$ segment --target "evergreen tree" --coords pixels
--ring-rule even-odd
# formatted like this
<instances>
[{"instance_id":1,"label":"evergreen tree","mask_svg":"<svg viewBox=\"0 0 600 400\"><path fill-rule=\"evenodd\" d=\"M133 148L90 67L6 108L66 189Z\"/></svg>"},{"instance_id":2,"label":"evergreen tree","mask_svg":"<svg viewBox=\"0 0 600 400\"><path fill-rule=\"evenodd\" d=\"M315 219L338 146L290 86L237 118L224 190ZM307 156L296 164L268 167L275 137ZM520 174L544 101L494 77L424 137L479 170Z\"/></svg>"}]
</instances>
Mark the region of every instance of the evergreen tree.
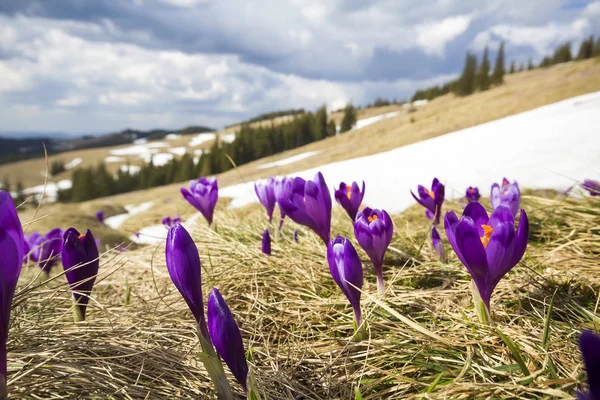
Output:
<instances>
[{"instance_id":1,"label":"evergreen tree","mask_svg":"<svg viewBox=\"0 0 600 400\"><path fill-rule=\"evenodd\" d=\"M509 74L514 74L516 71L515 63L514 59L511 63ZM521 69L522 71L522 68Z\"/></svg>"},{"instance_id":2,"label":"evergreen tree","mask_svg":"<svg viewBox=\"0 0 600 400\"><path fill-rule=\"evenodd\" d=\"M326 106L322 106L322 107L318 109L315 115L314 139L318 141L326 137L327 135L327 111Z\"/></svg>"},{"instance_id":3,"label":"evergreen tree","mask_svg":"<svg viewBox=\"0 0 600 400\"><path fill-rule=\"evenodd\" d=\"M477 73L477 77L476 78L477 82L476 84L478 88L482 91L489 89L490 83L489 73L490 71L490 65L488 57L488 50L487 45L484 50L483 59L482 57L482 62Z\"/></svg>"},{"instance_id":4,"label":"evergreen tree","mask_svg":"<svg viewBox=\"0 0 600 400\"><path fill-rule=\"evenodd\" d=\"M528 65L527 70L533 70L535 68L531 58L530 58L528 62Z\"/></svg>"},{"instance_id":5,"label":"evergreen tree","mask_svg":"<svg viewBox=\"0 0 600 400\"><path fill-rule=\"evenodd\" d=\"M502 84L505 72L504 59L504 41L500 45L496 59L494 70L492 74L491 83L497 85Z\"/></svg>"},{"instance_id":6,"label":"evergreen tree","mask_svg":"<svg viewBox=\"0 0 600 400\"><path fill-rule=\"evenodd\" d=\"M331 137L336 135L337 131L336 125L334 120L330 120L327 126L327 136Z\"/></svg>"},{"instance_id":7,"label":"evergreen tree","mask_svg":"<svg viewBox=\"0 0 600 400\"><path fill-rule=\"evenodd\" d=\"M600 56L600 35L597 39L593 49L592 54L593 57Z\"/></svg>"},{"instance_id":8,"label":"evergreen tree","mask_svg":"<svg viewBox=\"0 0 600 400\"><path fill-rule=\"evenodd\" d=\"M344 110L344 115L341 124L340 133L342 133L347 131L351 129L355 124L357 120L357 116L355 108L354 108L351 103L347 104Z\"/></svg>"},{"instance_id":9,"label":"evergreen tree","mask_svg":"<svg viewBox=\"0 0 600 400\"><path fill-rule=\"evenodd\" d=\"M588 40L583 40L580 46L579 51L577 56L577 60L581 60L591 58L593 54L594 46L594 41L593 36L590 36Z\"/></svg>"},{"instance_id":10,"label":"evergreen tree","mask_svg":"<svg viewBox=\"0 0 600 400\"><path fill-rule=\"evenodd\" d=\"M21 181L17 181L15 188L15 192L14 201L16 206L17 206L25 202L24 187Z\"/></svg>"},{"instance_id":11,"label":"evergreen tree","mask_svg":"<svg viewBox=\"0 0 600 400\"><path fill-rule=\"evenodd\" d=\"M463 71L455 87L455 93L461 96L465 96L473 93L475 89L476 74L477 68L477 61L476 56L468 52L466 56L465 65Z\"/></svg>"},{"instance_id":12,"label":"evergreen tree","mask_svg":"<svg viewBox=\"0 0 600 400\"><path fill-rule=\"evenodd\" d=\"M557 48L554 53L554 55L552 59L552 63L555 64L567 62L572 61L571 47L571 43L565 43Z\"/></svg>"},{"instance_id":13,"label":"evergreen tree","mask_svg":"<svg viewBox=\"0 0 600 400\"><path fill-rule=\"evenodd\" d=\"M547 56L545 56L542 60L539 65L539 67L548 67L552 65L553 63L551 58Z\"/></svg>"}]
</instances>

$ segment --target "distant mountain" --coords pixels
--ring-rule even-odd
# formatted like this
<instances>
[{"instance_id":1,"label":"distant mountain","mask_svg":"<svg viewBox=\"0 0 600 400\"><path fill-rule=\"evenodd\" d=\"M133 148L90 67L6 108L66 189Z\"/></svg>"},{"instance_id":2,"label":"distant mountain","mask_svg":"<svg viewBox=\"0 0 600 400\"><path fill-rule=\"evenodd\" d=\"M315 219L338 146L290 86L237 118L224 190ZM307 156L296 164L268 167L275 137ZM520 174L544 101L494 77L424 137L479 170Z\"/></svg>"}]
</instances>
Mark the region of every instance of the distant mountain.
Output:
<instances>
[{"instance_id":1,"label":"distant mountain","mask_svg":"<svg viewBox=\"0 0 600 400\"><path fill-rule=\"evenodd\" d=\"M0 165L16 161L44 156L44 144L49 155L68 151L93 148L108 147L133 143L135 139L159 140L170 134L179 134L184 135L209 132L215 131L214 129L202 126L190 126L179 130L169 130L157 129L149 131L142 131L127 129L120 132L100 135L83 135L77 138L67 134L54 133L14 132L8 132L0 133Z\"/></svg>"}]
</instances>

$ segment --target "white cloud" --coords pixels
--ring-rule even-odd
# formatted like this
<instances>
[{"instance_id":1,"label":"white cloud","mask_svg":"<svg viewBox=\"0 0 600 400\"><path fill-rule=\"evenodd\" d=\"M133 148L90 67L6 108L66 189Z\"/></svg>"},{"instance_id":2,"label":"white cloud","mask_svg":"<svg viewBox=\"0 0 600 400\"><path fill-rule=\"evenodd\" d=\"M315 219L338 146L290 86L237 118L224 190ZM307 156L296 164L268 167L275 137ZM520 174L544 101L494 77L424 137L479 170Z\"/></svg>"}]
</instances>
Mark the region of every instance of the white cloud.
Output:
<instances>
[{"instance_id":1,"label":"white cloud","mask_svg":"<svg viewBox=\"0 0 600 400\"><path fill-rule=\"evenodd\" d=\"M444 50L446 43L453 40L467 30L471 21L471 17L467 15L458 15L460 16L449 17L440 21L436 21L416 26L417 34L417 42L426 54L435 55L441 57L444 55Z\"/></svg>"}]
</instances>

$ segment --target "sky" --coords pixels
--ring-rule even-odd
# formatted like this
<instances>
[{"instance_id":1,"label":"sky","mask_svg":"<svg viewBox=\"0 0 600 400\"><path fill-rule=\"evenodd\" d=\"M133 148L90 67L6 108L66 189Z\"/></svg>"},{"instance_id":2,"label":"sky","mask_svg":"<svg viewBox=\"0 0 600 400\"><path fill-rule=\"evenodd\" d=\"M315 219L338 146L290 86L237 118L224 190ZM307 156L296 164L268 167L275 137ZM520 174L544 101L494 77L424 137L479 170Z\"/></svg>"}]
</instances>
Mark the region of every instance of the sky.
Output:
<instances>
[{"instance_id":1,"label":"sky","mask_svg":"<svg viewBox=\"0 0 600 400\"><path fill-rule=\"evenodd\" d=\"M447 81L460 74L467 49L480 55L487 45L493 60L500 41L506 42L506 60L525 64L530 57L537 62L561 43L571 41L575 53L582 39L600 34L600 1L525 0L435 0L425 1L391 0L235 0L0 0L0 132L61 132L71 134L112 132L124 129L181 128L192 124L217 128L267 112L291 108L315 109L324 104L330 109L339 109L349 102L363 106L377 97L407 99L418 89Z\"/></svg>"}]
</instances>

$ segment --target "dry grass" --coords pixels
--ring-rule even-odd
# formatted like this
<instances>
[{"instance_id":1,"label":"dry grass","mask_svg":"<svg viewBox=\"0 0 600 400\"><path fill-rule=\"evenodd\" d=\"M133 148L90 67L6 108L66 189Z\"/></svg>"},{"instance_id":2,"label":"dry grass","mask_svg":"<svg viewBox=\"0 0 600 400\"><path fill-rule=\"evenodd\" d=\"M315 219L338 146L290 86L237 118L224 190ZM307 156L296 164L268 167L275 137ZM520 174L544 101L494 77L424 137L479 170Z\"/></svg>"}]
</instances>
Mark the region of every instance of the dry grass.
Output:
<instances>
[{"instance_id":1,"label":"dry grass","mask_svg":"<svg viewBox=\"0 0 600 400\"><path fill-rule=\"evenodd\" d=\"M524 260L501 282L492 299L493 327L479 325L471 306L470 277L454 256L449 264L440 264L429 244L429 229L421 208L414 207L394 217L396 232L383 269L388 289L382 299L376 299L375 274L361 250L367 274L362 304L369 337L362 343L352 339L352 310L330 277L324 256L325 248L313 234L301 230L299 244L289 240L295 224L287 221L281 239L273 245L273 257L260 253L260 235L266 224L263 210L257 205L238 210L218 210L215 231L201 224L191 230L202 258L204 292L217 285L240 325L259 389L265 399L350 399L356 386L366 399L453 398L570 398L584 375L576 343L579 332L600 322L597 306L600 281L596 262L600 253L600 204L598 200L549 199L528 195L522 201L531 218L531 241ZM70 298L63 275L57 275L43 286L27 285L37 280L37 267L24 269L15 300L9 342L9 388L12 399L51 398L146 399L163 398L212 398L209 380L197 357L198 346L192 315L169 279L164 262L164 246L120 253L110 252L102 257L101 269L86 323L71 323ZM332 231L352 238L348 217L335 208ZM510 351L499 332L509 338L519 349ZM124 305L127 284L131 292L130 305Z\"/></svg>"}]
</instances>

